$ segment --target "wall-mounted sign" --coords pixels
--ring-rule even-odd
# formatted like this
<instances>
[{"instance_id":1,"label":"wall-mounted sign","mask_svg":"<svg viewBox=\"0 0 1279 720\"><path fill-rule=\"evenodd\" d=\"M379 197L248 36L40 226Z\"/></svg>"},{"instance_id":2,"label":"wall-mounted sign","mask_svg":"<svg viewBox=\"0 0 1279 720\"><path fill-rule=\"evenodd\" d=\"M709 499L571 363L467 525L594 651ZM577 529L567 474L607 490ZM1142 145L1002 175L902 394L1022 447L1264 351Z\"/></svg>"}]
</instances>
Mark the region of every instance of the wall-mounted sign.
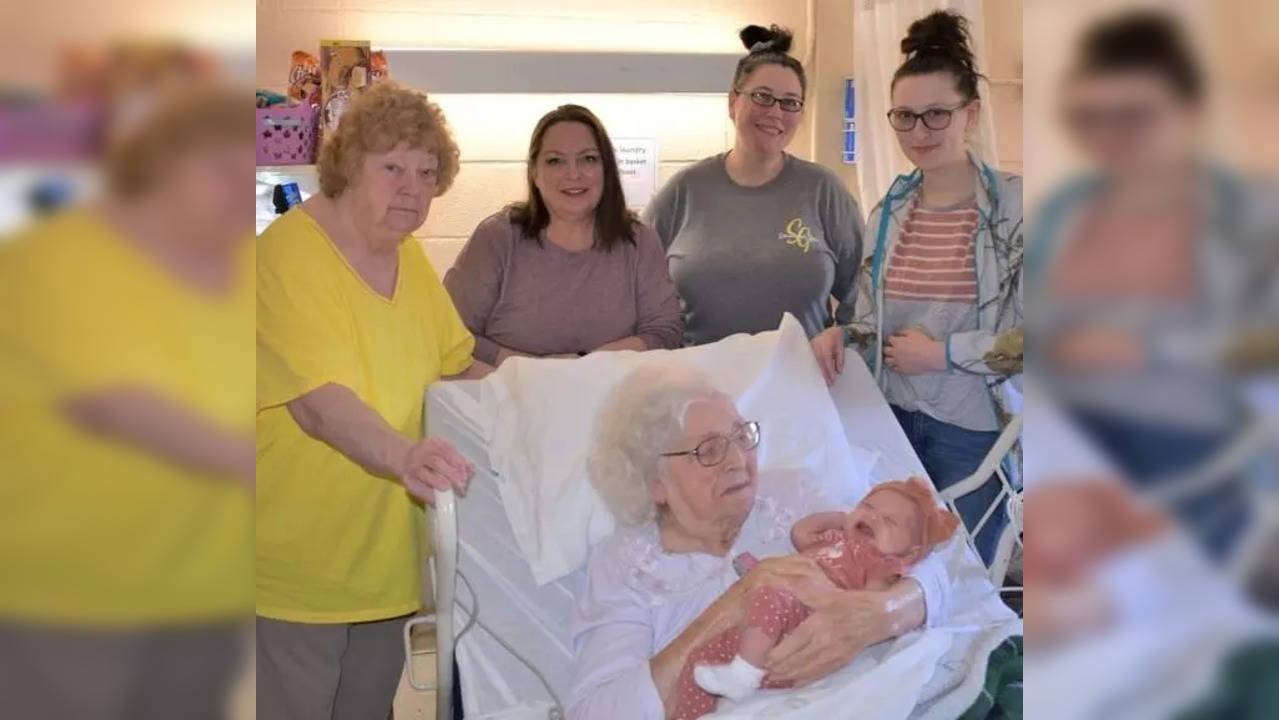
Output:
<instances>
[{"instance_id":1,"label":"wall-mounted sign","mask_svg":"<svg viewBox=\"0 0 1279 720\"><path fill-rule=\"evenodd\" d=\"M620 179L628 207L635 209L641 209L647 204L656 190L658 157L656 138L617 138L613 141Z\"/></svg>"},{"instance_id":2,"label":"wall-mounted sign","mask_svg":"<svg viewBox=\"0 0 1279 720\"><path fill-rule=\"evenodd\" d=\"M856 160L856 131L854 78L845 78L844 85L844 111L843 134L843 145L842 160L844 164L854 164Z\"/></svg>"}]
</instances>

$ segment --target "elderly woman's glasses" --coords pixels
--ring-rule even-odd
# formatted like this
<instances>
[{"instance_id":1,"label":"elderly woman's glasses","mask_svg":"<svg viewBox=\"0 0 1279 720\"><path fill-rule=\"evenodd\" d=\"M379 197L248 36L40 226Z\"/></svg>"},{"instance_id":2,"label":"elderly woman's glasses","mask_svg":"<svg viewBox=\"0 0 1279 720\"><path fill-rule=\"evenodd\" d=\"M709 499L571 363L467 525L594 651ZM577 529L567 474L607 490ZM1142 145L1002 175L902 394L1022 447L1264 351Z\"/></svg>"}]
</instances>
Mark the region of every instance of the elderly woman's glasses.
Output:
<instances>
[{"instance_id":1,"label":"elderly woman's glasses","mask_svg":"<svg viewBox=\"0 0 1279 720\"><path fill-rule=\"evenodd\" d=\"M921 113L917 113L905 108L894 108L887 112L887 117L892 128L903 133L914 129L918 120L922 120L926 128L936 131L946 129L951 123L953 112L966 106L970 103L966 101L953 107L940 107L930 108Z\"/></svg>"},{"instance_id":2,"label":"elderly woman's glasses","mask_svg":"<svg viewBox=\"0 0 1279 720\"><path fill-rule=\"evenodd\" d=\"M803 101L799 99L789 97L779 98L764 90L756 90L748 93L748 96L754 104L763 107L770 107L776 104L784 111L790 113L795 113L800 111L803 106Z\"/></svg>"},{"instance_id":3,"label":"elderly woman's glasses","mask_svg":"<svg viewBox=\"0 0 1279 720\"><path fill-rule=\"evenodd\" d=\"M744 452L749 451L758 446L761 438L759 422L751 421L738 427L729 435L717 435L704 440L691 450L678 452L660 453L664 457L693 455L703 467L713 467L723 462L727 455L731 442Z\"/></svg>"}]
</instances>

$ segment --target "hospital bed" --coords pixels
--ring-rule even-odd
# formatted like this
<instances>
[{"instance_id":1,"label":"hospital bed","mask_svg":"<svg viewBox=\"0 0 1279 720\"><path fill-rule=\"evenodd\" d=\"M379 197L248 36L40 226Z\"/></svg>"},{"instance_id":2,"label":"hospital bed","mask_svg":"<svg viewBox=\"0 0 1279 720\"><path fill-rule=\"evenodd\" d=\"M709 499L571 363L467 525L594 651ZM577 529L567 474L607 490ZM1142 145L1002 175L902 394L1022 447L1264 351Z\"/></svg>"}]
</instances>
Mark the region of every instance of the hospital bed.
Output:
<instances>
[{"instance_id":1,"label":"hospital bed","mask_svg":"<svg viewBox=\"0 0 1279 720\"><path fill-rule=\"evenodd\" d=\"M455 656L460 670L462 695L468 718L556 718L572 681L573 650L567 628L574 598L586 582L581 569L539 587L515 540L483 441L479 381L437 383L428 390L425 411L427 432L450 442L477 467L464 500L447 493L438 494L433 526L436 614L412 620L403 633L407 652L413 624L436 624L438 673L434 681L413 676L410 662L410 685L437 691L437 718L451 717L452 660ZM954 541L943 548L955 587L952 603L953 639L920 694L911 718L948 718L957 716L976 698L984 677L987 654L1008 636L1021 633L1020 621L998 601L998 592L968 542ZM848 442L878 454L871 472L873 482L925 474L921 464L866 367L855 353L848 353L844 371L830 391ZM465 631L455 644L454 635Z\"/></svg>"}]
</instances>

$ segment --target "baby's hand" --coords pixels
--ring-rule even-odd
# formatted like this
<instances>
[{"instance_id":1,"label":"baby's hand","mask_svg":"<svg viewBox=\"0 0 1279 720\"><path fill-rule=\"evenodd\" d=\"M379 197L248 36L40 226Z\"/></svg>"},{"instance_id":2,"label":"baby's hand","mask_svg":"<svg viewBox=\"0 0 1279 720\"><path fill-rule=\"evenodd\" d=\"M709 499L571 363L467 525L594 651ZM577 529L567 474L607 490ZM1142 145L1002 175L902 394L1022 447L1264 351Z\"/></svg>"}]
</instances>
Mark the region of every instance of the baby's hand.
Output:
<instances>
[{"instance_id":1,"label":"baby's hand","mask_svg":"<svg viewBox=\"0 0 1279 720\"><path fill-rule=\"evenodd\" d=\"M801 552L811 547L819 542L823 534L832 530L844 531L847 518L847 514L842 512L825 512L810 515L797 522L792 528L791 535L792 541L796 549Z\"/></svg>"}]
</instances>

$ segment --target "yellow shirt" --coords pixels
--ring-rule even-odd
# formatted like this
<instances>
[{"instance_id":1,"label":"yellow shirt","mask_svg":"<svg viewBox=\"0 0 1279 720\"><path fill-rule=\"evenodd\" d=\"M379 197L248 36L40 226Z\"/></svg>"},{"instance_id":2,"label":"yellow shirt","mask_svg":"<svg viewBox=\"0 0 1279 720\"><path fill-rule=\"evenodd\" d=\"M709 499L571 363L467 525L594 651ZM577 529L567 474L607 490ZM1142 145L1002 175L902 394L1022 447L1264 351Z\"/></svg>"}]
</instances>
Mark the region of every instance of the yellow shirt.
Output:
<instances>
[{"instance_id":1,"label":"yellow shirt","mask_svg":"<svg viewBox=\"0 0 1279 720\"><path fill-rule=\"evenodd\" d=\"M74 624L150 625L248 616L252 608L252 496L240 482L187 470L138 446L92 434L68 422L57 403L83 392L126 386L140 387L227 429L248 433L253 429L253 246L246 240L238 280L229 293L215 298L193 290L130 244L94 214L79 209L42 220L0 248L0 452L0 617Z\"/></svg>"},{"instance_id":2,"label":"yellow shirt","mask_svg":"<svg viewBox=\"0 0 1279 720\"><path fill-rule=\"evenodd\" d=\"M326 444L305 435L284 404L328 382L345 386L408 438L420 438L424 392L439 376L460 373L470 365L474 342L417 241L407 237L400 246L397 285L390 300L368 287L316 222L299 208L277 219L259 238L257 276L258 379L257 452L257 613L264 617L301 622L359 622L403 615L419 609L421 570L426 556L424 510L394 479L375 477Z\"/></svg>"}]
</instances>

